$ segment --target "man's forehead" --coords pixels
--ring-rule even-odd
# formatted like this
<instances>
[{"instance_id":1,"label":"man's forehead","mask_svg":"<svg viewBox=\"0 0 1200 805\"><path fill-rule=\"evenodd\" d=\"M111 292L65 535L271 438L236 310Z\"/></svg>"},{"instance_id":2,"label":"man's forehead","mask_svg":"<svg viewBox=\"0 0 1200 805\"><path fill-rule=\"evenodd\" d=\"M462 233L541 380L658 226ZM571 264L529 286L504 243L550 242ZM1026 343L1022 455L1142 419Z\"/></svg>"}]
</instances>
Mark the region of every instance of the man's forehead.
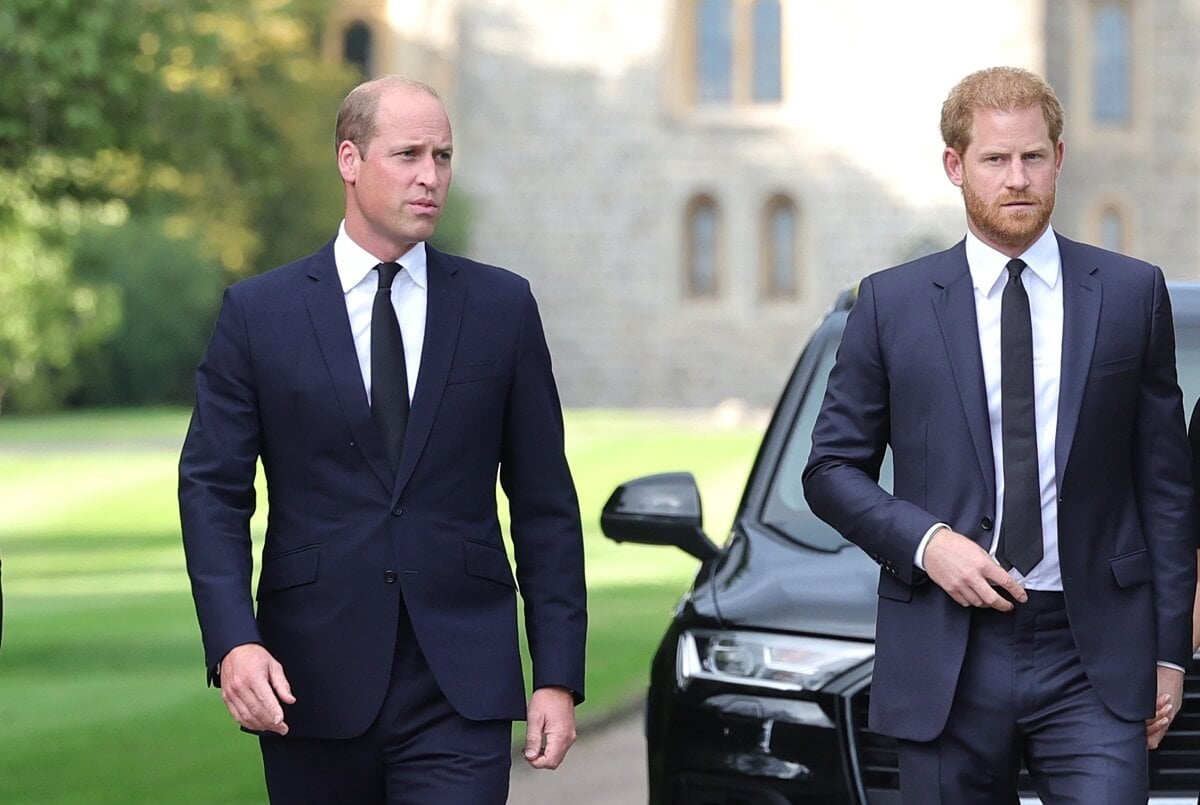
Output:
<instances>
[{"instance_id":1,"label":"man's forehead","mask_svg":"<svg viewBox=\"0 0 1200 805\"><path fill-rule=\"evenodd\" d=\"M972 118L970 143L974 144L981 138L1010 142L1014 140L1023 140L1030 143L1039 142L1043 144L1050 141L1049 126L1040 108L1034 106L1015 109L1002 109L987 107L976 110Z\"/></svg>"}]
</instances>

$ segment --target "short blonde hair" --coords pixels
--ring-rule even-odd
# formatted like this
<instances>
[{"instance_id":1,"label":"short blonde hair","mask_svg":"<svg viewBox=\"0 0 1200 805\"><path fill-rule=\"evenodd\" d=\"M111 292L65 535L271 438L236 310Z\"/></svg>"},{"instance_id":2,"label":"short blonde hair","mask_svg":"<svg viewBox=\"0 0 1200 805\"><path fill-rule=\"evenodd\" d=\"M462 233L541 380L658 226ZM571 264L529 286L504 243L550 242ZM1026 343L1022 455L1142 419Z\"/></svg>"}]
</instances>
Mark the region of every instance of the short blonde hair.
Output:
<instances>
[{"instance_id":1,"label":"short blonde hair","mask_svg":"<svg viewBox=\"0 0 1200 805\"><path fill-rule=\"evenodd\" d=\"M1008 112L1036 106L1040 107L1046 120L1051 140L1056 146L1063 131L1064 115L1062 107L1052 87L1041 77L1024 69L1009 67L994 67L975 72L962 79L951 91L942 108L940 127L944 143L961 155L965 152L971 141L971 133L975 112L986 109Z\"/></svg>"},{"instance_id":2,"label":"short blonde hair","mask_svg":"<svg viewBox=\"0 0 1200 805\"><path fill-rule=\"evenodd\" d=\"M430 86L418 80L399 75L385 75L358 85L347 94L338 111L335 133L335 148L348 139L356 146L362 156L366 157L366 147L376 132L376 116L380 98L385 91L401 88L424 93L441 102L439 94Z\"/></svg>"}]
</instances>

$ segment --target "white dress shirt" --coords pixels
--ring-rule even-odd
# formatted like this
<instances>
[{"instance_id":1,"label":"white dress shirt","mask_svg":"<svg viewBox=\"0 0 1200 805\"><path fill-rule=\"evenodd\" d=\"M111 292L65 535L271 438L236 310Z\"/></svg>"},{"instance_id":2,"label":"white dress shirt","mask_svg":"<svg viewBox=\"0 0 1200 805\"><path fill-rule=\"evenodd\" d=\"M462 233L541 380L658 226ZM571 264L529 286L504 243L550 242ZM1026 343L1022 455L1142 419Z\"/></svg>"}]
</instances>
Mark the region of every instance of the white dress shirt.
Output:
<instances>
[{"instance_id":1,"label":"white dress shirt","mask_svg":"<svg viewBox=\"0 0 1200 805\"><path fill-rule=\"evenodd\" d=\"M368 401L372 389L370 352L372 311L378 284L378 273L372 269L382 261L365 250L349 237L342 221L334 243L334 258L343 291L352 334ZM392 283L391 298L400 327L404 348L410 401L415 392L419 372L424 339L427 308L427 256L424 242L418 242L397 261L403 267Z\"/></svg>"},{"instance_id":2,"label":"white dress shirt","mask_svg":"<svg viewBox=\"0 0 1200 805\"><path fill-rule=\"evenodd\" d=\"M1014 568L1009 572L1028 589L1062 591L1062 583L1058 552L1057 492L1055 449L1062 356L1064 310L1060 257L1057 238L1049 226L1044 234L1019 257L1028 265L1020 277L1029 299L1032 326L1036 430L1043 539L1043 558L1026 577ZM966 239L966 254L974 288L979 339L988 404L997 493L995 524L990 552L994 555L1003 524L1004 479L1001 416L1001 367L1000 330L1002 293L1009 276L1006 266L1010 259L969 233Z\"/></svg>"},{"instance_id":3,"label":"white dress shirt","mask_svg":"<svg viewBox=\"0 0 1200 805\"><path fill-rule=\"evenodd\" d=\"M1020 257L1027 265L1020 278L1029 298L1033 338L1035 409L1043 538L1043 558L1026 577L1014 568L1009 571L1027 590L1062 591L1062 581L1058 554L1057 491L1055 447L1061 369L1064 314L1060 256L1057 239L1050 227ZM1009 276L1006 266L1011 258L985 244L971 232L966 235L966 256L973 284L978 332L988 406L997 494L992 542L988 551L994 556L1001 531L1004 493L1002 432L1001 427L1000 325L1002 292ZM948 525L939 522L923 536L915 556L917 567L924 569L924 551L934 532Z\"/></svg>"}]
</instances>

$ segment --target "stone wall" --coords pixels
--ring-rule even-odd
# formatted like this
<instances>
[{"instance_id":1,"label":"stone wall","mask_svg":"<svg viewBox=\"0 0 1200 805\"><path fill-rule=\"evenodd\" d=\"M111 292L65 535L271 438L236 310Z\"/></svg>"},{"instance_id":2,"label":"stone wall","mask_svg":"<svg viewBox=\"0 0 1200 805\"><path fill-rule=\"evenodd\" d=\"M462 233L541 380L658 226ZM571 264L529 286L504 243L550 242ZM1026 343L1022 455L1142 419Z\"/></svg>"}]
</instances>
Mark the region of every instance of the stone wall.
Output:
<instances>
[{"instance_id":1,"label":"stone wall","mask_svg":"<svg viewBox=\"0 0 1200 805\"><path fill-rule=\"evenodd\" d=\"M511 268L530 278L540 303L564 400L572 406L708 406L733 397L761 407L773 404L806 336L840 289L873 271L959 240L964 227L960 195L943 174L938 119L945 94L962 75L987 65L1014 64L1047 73L1068 102L1068 154L1055 224L1067 234L1088 238L1090 198L1120 188L1138 223L1135 244L1175 276L1194 275L1196 227L1196 181L1178 179L1180 160L1195 177L1195 131L1193 66L1198 26L1178 24L1183 0L1157 1L1138 18L1147 38L1172 43L1144 72L1155 118L1133 144L1111 153L1099 142L1074 144L1072 69L1064 40L1079 33L1068 6L1088 1L1006 0L975 5L955 0L920 0L903 4L858 0L815 4L784 1L785 104L774 107L689 108L681 83L680 0L459 0L412 5L395 39L392 66L439 82L453 112L456 142L455 191L468 195L473 213L471 256ZM801 214L800 293L793 301L766 300L761 291L764 204L777 192L791 197ZM687 299L682 289L686 204L699 192L712 196L722 213L722 290L715 300ZM418 14L436 7L437 57L429 57ZM1149 196L1157 209L1142 209Z\"/></svg>"}]
</instances>

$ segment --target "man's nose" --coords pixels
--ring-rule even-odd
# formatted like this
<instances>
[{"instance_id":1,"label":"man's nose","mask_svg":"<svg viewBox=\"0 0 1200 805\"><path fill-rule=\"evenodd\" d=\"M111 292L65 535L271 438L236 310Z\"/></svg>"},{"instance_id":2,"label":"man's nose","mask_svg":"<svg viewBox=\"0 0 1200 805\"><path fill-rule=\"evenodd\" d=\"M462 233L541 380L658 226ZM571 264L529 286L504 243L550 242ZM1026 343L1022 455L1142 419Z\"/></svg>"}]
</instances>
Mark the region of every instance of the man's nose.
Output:
<instances>
[{"instance_id":1,"label":"man's nose","mask_svg":"<svg viewBox=\"0 0 1200 805\"><path fill-rule=\"evenodd\" d=\"M429 187L436 187L439 181L436 159L433 155L426 155L420 161L417 178L417 180L421 185Z\"/></svg>"},{"instance_id":2,"label":"man's nose","mask_svg":"<svg viewBox=\"0 0 1200 805\"><path fill-rule=\"evenodd\" d=\"M1027 170L1023 160L1017 159L1011 162L1008 172L1006 184L1010 187L1016 189L1023 189L1029 186L1030 182Z\"/></svg>"}]
</instances>

